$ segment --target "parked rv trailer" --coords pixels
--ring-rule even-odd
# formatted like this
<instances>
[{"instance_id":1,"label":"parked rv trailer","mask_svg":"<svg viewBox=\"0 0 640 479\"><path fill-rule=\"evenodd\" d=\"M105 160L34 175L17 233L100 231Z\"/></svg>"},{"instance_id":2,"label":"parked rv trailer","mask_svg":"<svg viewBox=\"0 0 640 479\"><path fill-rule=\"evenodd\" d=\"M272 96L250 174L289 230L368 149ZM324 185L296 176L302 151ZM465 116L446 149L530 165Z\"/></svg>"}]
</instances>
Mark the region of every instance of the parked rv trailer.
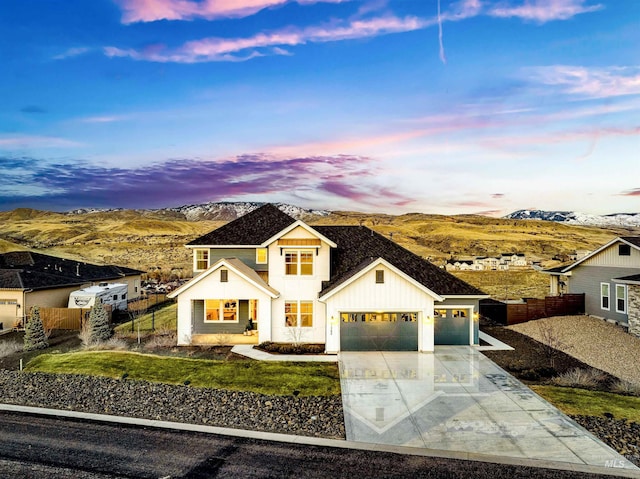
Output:
<instances>
[{"instance_id":1,"label":"parked rv trailer","mask_svg":"<svg viewBox=\"0 0 640 479\"><path fill-rule=\"evenodd\" d=\"M103 304L112 306L113 310L127 310L127 296L128 284L116 283L111 284L105 283L101 283L98 285L85 288L81 290L74 291L70 294L69 299L68 308L90 308L96 303L96 298L100 298Z\"/></svg>"}]
</instances>

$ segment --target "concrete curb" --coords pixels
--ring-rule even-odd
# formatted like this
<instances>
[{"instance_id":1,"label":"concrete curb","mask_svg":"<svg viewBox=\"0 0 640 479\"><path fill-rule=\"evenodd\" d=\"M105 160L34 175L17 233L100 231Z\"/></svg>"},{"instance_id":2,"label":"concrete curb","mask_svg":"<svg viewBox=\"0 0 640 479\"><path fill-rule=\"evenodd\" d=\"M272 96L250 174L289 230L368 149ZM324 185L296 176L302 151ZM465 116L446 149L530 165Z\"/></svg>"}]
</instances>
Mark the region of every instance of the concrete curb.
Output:
<instances>
[{"instance_id":1,"label":"concrete curb","mask_svg":"<svg viewBox=\"0 0 640 479\"><path fill-rule=\"evenodd\" d=\"M253 345L236 345L230 350L234 353L257 360L264 361L279 361L302 362L332 362L334 363L338 361L337 355L301 355L279 354L273 354L253 348Z\"/></svg>"},{"instance_id":2,"label":"concrete curb","mask_svg":"<svg viewBox=\"0 0 640 479\"><path fill-rule=\"evenodd\" d=\"M598 474L617 477L640 478L640 472L618 467L602 467L562 462L525 459L470 453L377 444L353 442L335 439L329 439L245 430L202 425L99 414L6 404L0 404L0 411L54 417L75 419L98 422L155 428L169 430L194 432L285 443L358 450L365 451L378 451L398 454L459 460L467 460L500 464Z\"/></svg>"}]
</instances>

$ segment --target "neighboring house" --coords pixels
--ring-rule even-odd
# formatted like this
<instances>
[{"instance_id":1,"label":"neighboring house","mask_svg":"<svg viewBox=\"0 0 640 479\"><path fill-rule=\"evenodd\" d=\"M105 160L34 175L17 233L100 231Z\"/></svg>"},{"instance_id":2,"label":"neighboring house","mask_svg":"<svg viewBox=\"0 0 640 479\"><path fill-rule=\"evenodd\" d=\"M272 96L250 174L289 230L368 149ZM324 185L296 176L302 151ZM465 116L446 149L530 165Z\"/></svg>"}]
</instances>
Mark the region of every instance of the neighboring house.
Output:
<instances>
[{"instance_id":1,"label":"neighboring house","mask_svg":"<svg viewBox=\"0 0 640 479\"><path fill-rule=\"evenodd\" d=\"M602 317L628 327L630 333L640 336L640 235L631 237L619 237L571 264L543 271L550 275L551 295L563 293L585 293L585 310L587 314ZM562 282L566 283L566 288L562 290Z\"/></svg>"},{"instance_id":2,"label":"neighboring house","mask_svg":"<svg viewBox=\"0 0 640 479\"><path fill-rule=\"evenodd\" d=\"M258 341L325 343L327 352L334 353L343 350L406 350L433 351L435 344L478 344L478 300L487 297L484 293L364 226L310 226L285 214L273 205L267 204L187 244L193 251L195 277L168 296L178 298L178 343L183 345L218 340L210 334L242 334L250 321L257 327Z\"/></svg>"},{"instance_id":3,"label":"neighboring house","mask_svg":"<svg viewBox=\"0 0 640 479\"><path fill-rule=\"evenodd\" d=\"M142 271L129 268L110 265L101 266L27 251L0 254L0 321L6 329L22 322L32 306L49 307L67 307L70 293L76 290L101 283L128 283L127 297L132 300L140 295Z\"/></svg>"},{"instance_id":4,"label":"neighboring house","mask_svg":"<svg viewBox=\"0 0 640 479\"><path fill-rule=\"evenodd\" d=\"M499 257L476 256L474 260L450 259L446 262L445 267L446 271L472 271L495 270L508 270L511 268L516 268L521 269L527 266L527 261L525 255L521 253L504 253Z\"/></svg>"},{"instance_id":5,"label":"neighboring house","mask_svg":"<svg viewBox=\"0 0 640 479\"><path fill-rule=\"evenodd\" d=\"M474 263L474 260L456 260L452 259L447 261L444 268L448 271L466 271L481 270L482 268L481 266Z\"/></svg>"}]
</instances>

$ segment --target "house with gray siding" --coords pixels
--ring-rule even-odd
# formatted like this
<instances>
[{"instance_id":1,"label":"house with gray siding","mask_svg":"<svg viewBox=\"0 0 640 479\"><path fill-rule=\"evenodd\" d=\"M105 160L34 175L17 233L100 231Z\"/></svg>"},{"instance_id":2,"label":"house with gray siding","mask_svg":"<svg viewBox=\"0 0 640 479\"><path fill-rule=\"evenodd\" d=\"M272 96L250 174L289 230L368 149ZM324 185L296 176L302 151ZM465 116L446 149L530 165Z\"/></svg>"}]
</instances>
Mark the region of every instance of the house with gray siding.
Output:
<instances>
[{"instance_id":1,"label":"house with gray siding","mask_svg":"<svg viewBox=\"0 0 640 479\"><path fill-rule=\"evenodd\" d=\"M543 271L551 277L551 295L563 293L585 293L585 313L610 320L628 328L630 333L640 336L640 236L628 236L615 239L571 264Z\"/></svg>"},{"instance_id":2,"label":"house with gray siding","mask_svg":"<svg viewBox=\"0 0 640 479\"><path fill-rule=\"evenodd\" d=\"M273 205L267 204L187 244L193 252L194 278L169 295L178 299L178 343L183 345L228 342L247 342L241 336L247 328L253 341L324 343L327 352L334 353L343 350L401 350L432 351L437 344L478 345L478 301L488 295L400 246L391 240L363 226L311 226L286 214Z\"/></svg>"}]
</instances>

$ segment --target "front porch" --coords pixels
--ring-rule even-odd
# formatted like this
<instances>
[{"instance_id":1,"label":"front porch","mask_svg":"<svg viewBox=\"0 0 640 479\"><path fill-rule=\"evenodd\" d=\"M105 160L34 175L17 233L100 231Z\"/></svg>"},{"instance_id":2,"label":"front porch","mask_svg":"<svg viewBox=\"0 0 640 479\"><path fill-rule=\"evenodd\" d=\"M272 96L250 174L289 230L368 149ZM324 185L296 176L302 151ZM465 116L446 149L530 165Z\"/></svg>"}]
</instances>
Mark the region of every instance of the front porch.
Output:
<instances>
[{"instance_id":1,"label":"front porch","mask_svg":"<svg viewBox=\"0 0 640 479\"><path fill-rule=\"evenodd\" d=\"M255 345L259 344L257 331L253 331L254 335L247 336L240 334L225 333L215 334L193 334L191 338L191 344L200 346L213 345Z\"/></svg>"}]
</instances>

